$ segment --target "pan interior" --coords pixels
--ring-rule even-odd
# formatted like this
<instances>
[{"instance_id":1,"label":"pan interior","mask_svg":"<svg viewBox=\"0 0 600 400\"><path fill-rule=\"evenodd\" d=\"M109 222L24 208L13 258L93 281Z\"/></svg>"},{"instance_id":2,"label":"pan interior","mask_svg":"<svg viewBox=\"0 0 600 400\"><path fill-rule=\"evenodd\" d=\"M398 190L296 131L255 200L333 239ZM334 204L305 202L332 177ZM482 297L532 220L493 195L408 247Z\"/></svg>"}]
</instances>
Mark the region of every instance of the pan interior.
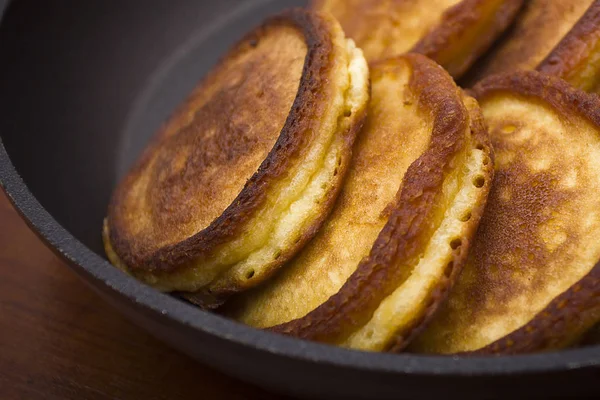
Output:
<instances>
[{"instance_id":1,"label":"pan interior","mask_svg":"<svg viewBox=\"0 0 600 400\"><path fill-rule=\"evenodd\" d=\"M123 2L65 0L57 3L21 0L13 2L7 11L0 26L0 74L11 79L0 79L0 130L3 142L12 161L25 183L46 210L74 236L100 256L105 257L101 240L101 227L111 193L119 177L123 175L161 124L232 44L268 16L289 7L306 5L303 0L270 0L203 2L185 0L173 2L135 0Z\"/></svg>"}]
</instances>

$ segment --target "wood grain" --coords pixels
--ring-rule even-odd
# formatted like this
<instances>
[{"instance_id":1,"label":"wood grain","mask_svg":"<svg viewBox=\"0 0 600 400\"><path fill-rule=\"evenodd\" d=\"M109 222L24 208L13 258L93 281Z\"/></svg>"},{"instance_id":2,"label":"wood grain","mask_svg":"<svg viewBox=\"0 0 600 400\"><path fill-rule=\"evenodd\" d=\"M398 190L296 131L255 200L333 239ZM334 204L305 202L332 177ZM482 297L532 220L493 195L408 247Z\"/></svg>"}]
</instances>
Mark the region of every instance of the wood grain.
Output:
<instances>
[{"instance_id":1,"label":"wood grain","mask_svg":"<svg viewBox=\"0 0 600 400\"><path fill-rule=\"evenodd\" d=\"M129 322L103 301L77 278L73 272L40 242L19 217L0 189L0 400L21 399L220 399L274 399L279 398L221 375L174 351Z\"/></svg>"}]
</instances>

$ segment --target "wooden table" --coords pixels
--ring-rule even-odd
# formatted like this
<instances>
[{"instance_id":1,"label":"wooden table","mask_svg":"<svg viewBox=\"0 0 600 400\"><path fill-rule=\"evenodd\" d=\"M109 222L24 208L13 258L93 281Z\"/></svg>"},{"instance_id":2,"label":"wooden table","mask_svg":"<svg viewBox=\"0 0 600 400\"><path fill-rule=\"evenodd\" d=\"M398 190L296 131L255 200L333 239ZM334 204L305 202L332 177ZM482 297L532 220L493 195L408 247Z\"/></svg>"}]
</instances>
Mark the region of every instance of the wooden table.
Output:
<instances>
[{"instance_id":1,"label":"wooden table","mask_svg":"<svg viewBox=\"0 0 600 400\"><path fill-rule=\"evenodd\" d=\"M23 399L72 399L76 400L121 399L276 399L259 390L226 377L169 348L126 320L81 282L67 266L49 251L22 221L0 190L0 400Z\"/></svg>"}]
</instances>

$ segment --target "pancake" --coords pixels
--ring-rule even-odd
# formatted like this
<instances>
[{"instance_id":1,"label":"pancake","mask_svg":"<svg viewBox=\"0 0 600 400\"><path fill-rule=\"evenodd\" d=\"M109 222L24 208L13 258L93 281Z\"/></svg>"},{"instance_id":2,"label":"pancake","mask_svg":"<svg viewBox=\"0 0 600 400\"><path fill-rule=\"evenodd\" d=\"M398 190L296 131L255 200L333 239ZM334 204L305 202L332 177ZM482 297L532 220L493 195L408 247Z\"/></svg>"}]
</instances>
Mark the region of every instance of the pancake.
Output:
<instances>
[{"instance_id":1,"label":"pancake","mask_svg":"<svg viewBox=\"0 0 600 400\"><path fill-rule=\"evenodd\" d=\"M332 206L347 170L355 137L364 120L369 93L368 67L362 53L344 34L339 24L331 15L295 9L273 17L240 41L202 81L157 134L136 164L116 188L105 223L104 236L107 255L115 265L161 291L195 293L190 298L204 307L216 306L231 294L256 285L266 279L298 251L316 232Z\"/></svg>"},{"instance_id":2,"label":"pancake","mask_svg":"<svg viewBox=\"0 0 600 400\"><path fill-rule=\"evenodd\" d=\"M372 96L365 127L359 135L349 174L332 213L316 236L286 267L264 285L235 297L225 307L224 314L248 325L302 338L346 347L377 351L403 347L418 328L432 315L460 270L481 215L492 179L493 165L486 127L475 100L464 95L442 68L422 55L410 54L371 65Z\"/></svg>"},{"instance_id":3,"label":"pancake","mask_svg":"<svg viewBox=\"0 0 600 400\"><path fill-rule=\"evenodd\" d=\"M476 86L474 90L489 126L496 157L496 174L486 209L466 265L448 300L426 330L411 345L411 351L430 353L451 353L468 352L509 354L560 349L573 343L600 318L600 228L600 114L600 98L575 89L562 80L531 71L491 77Z\"/></svg>"},{"instance_id":4,"label":"pancake","mask_svg":"<svg viewBox=\"0 0 600 400\"><path fill-rule=\"evenodd\" d=\"M332 12L341 23L347 35L355 40L369 61L374 61L400 55L410 51L425 55L444 66L449 73L456 78L460 77L492 44L497 37L507 28L524 2L524 0L336 0L313 0L312 8Z\"/></svg>"},{"instance_id":5,"label":"pancake","mask_svg":"<svg viewBox=\"0 0 600 400\"><path fill-rule=\"evenodd\" d=\"M486 77L495 74L513 72L520 70L535 70L573 27L583 15L594 0L529 0L519 15L514 25L492 49L486 56L476 63L465 79L464 85L469 87Z\"/></svg>"},{"instance_id":6,"label":"pancake","mask_svg":"<svg viewBox=\"0 0 600 400\"><path fill-rule=\"evenodd\" d=\"M600 89L600 0L596 0L574 27L543 62L538 67L538 71L562 78L581 90L598 93Z\"/></svg>"}]
</instances>

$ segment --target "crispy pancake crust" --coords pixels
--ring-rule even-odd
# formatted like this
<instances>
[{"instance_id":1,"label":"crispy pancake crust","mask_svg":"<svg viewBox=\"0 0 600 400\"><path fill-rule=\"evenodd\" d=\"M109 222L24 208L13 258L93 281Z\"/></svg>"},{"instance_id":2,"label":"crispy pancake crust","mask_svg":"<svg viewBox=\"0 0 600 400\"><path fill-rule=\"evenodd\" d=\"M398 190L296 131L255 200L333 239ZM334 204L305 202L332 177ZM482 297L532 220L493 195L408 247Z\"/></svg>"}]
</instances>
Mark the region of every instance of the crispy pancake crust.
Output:
<instances>
[{"instance_id":1,"label":"crispy pancake crust","mask_svg":"<svg viewBox=\"0 0 600 400\"><path fill-rule=\"evenodd\" d=\"M400 55L410 51L425 55L442 65L453 77L458 78L470 67L472 63L490 47L493 42L509 25L525 0L414 0L410 1L378 0L313 0L313 8L332 12L340 21L349 37L353 38L364 51L368 60L373 61Z\"/></svg>"},{"instance_id":2,"label":"crispy pancake crust","mask_svg":"<svg viewBox=\"0 0 600 400\"><path fill-rule=\"evenodd\" d=\"M573 28L543 62L538 66L537 70L544 73L560 77L579 89L589 92L599 92L600 86L600 0L596 0Z\"/></svg>"},{"instance_id":3,"label":"crispy pancake crust","mask_svg":"<svg viewBox=\"0 0 600 400\"><path fill-rule=\"evenodd\" d=\"M534 70L548 55L577 22L594 0L531 0L526 2L513 27L509 29L501 40L492 48L488 54L475 64L464 80L464 86L469 87L486 77L500 73L514 72L520 70Z\"/></svg>"},{"instance_id":4,"label":"crispy pancake crust","mask_svg":"<svg viewBox=\"0 0 600 400\"><path fill-rule=\"evenodd\" d=\"M364 119L368 95L368 68L360 51L346 39L337 21L328 14L294 9L272 18L242 39L199 85L159 132L113 195L104 229L105 246L112 263L163 291L209 291L211 301L259 283L303 246L317 230L331 208L343 179L355 136ZM289 217L284 228L275 225L277 206ZM282 243L269 243L274 234ZM266 245L269 254L258 252Z\"/></svg>"},{"instance_id":5,"label":"crispy pancake crust","mask_svg":"<svg viewBox=\"0 0 600 400\"><path fill-rule=\"evenodd\" d=\"M446 72L430 60L420 55L411 54L376 64L372 68L373 95L367 123L359 138L351 170L334 211L320 232L281 274L267 284L234 300L225 311L228 316L252 325L300 338L371 350L401 349L412 335L430 317L458 274L483 209L493 174L490 148L486 128L475 101L463 95ZM399 290L412 286L411 280L428 283L419 288L424 300L402 315L407 320L382 327L376 335L370 334L363 340L361 330L379 326L375 318L381 305L387 309L386 299L396 305ZM446 220L446 210L453 207L463 185L472 188L473 197L461 205L460 216L451 218L458 232L443 241L447 251L440 251L436 243L432 252L441 256L432 262L434 271L428 271L419 261L427 258L431 239ZM466 174L468 161L475 152L479 156L477 165L472 172L476 179ZM417 120L396 120L407 112ZM406 138L402 144L397 138L384 136L392 134ZM398 191L389 187L394 180ZM398 115L380 115L396 111ZM415 148L402 151L402 146Z\"/></svg>"},{"instance_id":6,"label":"crispy pancake crust","mask_svg":"<svg viewBox=\"0 0 600 400\"><path fill-rule=\"evenodd\" d=\"M477 355L512 355L523 354L541 350L545 351L560 350L568 347L574 344L584 336L600 319L600 262L583 278L571 288L556 298L527 325L482 349L471 353Z\"/></svg>"},{"instance_id":7,"label":"crispy pancake crust","mask_svg":"<svg viewBox=\"0 0 600 400\"><path fill-rule=\"evenodd\" d=\"M496 154L496 176L487 206L471 253L461 276L445 304L422 335L411 344L411 351L430 353L454 353L513 354L562 348L575 342L600 318L600 296L599 274L600 246L595 240L600 232L599 202L596 194L600 184L600 98L575 89L562 80L535 72L521 72L490 77L474 88L489 125Z\"/></svg>"},{"instance_id":8,"label":"crispy pancake crust","mask_svg":"<svg viewBox=\"0 0 600 400\"><path fill-rule=\"evenodd\" d=\"M425 55L434 60L445 68L456 79L460 78L491 46L496 39L506 30L520 10L525 0L464 0L453 7L445 11L439 23L413 47L412 51Z\"/></svg>"}]
</instances>

